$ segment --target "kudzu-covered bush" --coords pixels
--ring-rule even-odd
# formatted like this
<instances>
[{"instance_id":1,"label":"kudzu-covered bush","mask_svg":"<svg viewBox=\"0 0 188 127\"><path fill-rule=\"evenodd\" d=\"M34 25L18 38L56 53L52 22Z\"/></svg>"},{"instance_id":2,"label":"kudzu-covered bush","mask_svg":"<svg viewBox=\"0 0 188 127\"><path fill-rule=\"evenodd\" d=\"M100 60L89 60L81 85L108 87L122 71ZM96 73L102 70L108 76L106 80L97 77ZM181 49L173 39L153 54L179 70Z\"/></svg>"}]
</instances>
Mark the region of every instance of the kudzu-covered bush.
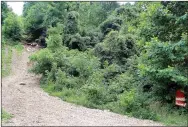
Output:
<instances>
[{"instance_id":1,"label":"kudzu-covered bush","mask_svg":"<svg viewBox=\"0 0 188 127\"><path fill-rule=\"evenodd\" d=\"M130 21L128 22L133 21L139 16L140 10L140 8L138 8L130 4L127 4L127 5L120 7L115 10L115 14L118 18L118 16L125 20L126 21Z\"/></svg>"},{"instance_id":2,"label":"kudzu-covered bush","mask_svg":"<svg viewBox=\"0 0 188 127\"><path fill-rule=\"evenodd\" d=\"M122 19L117 17L111 17L109 18L101 24L100 25L101 32L105 35L107 35L111 30L115 31L119 31L121 27L122 21Z\"/></svg>"},{"instance_id":3,"label":"kudzu-covered bush","mask_svg":"<svg viewBox=\"0 0 188 127\"><path fill-rule=\"evenodd\" d=\"M79 23L78 16L79 18L79 13L75 11L72 11L67 14L67 19L65 20L67 20L65 24L65 32L64 30L65 34L74 34L79 33L80 29L79 27Z\"/></svg>"},{"instance_id":4,"label":"kudzu-covered bush","mask_svg":"<svg viewBox=\"0 0 188 127\"><path fill-rule=\"evenodd\" d=\"M67 34L63 37L65 38L64 41L64 45L68 47L70 49L76 49L80 51L85 51L87 49L87 45L89 45L91 39L89 38L91 37L85 36L87 37L83 37L78 33L74 35L68 34Z\"/></svg>"},{"instance_id":5,"label":"kudzu-covered bush","mask_svg":"<svg viewBox=\"0 0 188 127\"><path fill-rule=\"evenodd\" d=\"M130 34L128 34L124 36L118 35L120 34L116 31L111 31L105 38L103 42L96 45L95 50L95 54L101 58L102 63L107 60L109 64L115 63L119 65L124 65L126 63L126 59L131 56L135 54L136 52L136 47L135 45L136 41L134 36Z\"/></svg>"},{"instance_id":6,"label":"kudzu-covered bush","mask_svg":"<svg viewBox=\"0 0 188 127\"><path fill-rule=\"evenodd\" d=\"M98 30L90 30L92 31L87 31L86 36L90 37L90 40L88 44L87 42L87 47L89 48L93 48L96 44L100 43L103 39L103 34Z\"/></svg>"},{"instance_id":7,"label":"kudzu-covered bush","mask_svg":"<svg viewBox=\"0 0 188 127\"><path fill-rule=\"evenodd\" d=\"M63 35L63 24L57 24L57 26L55 27L50 27L47 32L48 35L47 40L47 47L52 50L55 51L57 49L62 47L63 45L62 41L64 36Z\"/></svg>"}]
</instances>

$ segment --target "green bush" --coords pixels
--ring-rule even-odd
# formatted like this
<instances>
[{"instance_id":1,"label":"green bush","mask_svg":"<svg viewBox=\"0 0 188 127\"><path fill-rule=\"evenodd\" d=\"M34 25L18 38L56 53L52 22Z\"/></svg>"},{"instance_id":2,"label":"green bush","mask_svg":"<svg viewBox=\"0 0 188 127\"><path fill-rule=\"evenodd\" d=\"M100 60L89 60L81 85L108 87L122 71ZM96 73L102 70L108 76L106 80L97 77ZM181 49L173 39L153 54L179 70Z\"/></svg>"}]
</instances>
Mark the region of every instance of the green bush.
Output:
<instances>
[{"instance_id":1,"label":"green bush","mask_svg":"<svg viewBox=\"0 0 188 127\"><path fill-rule=\"evenodd\" d=\"M103 22L100 26L100 28L103 34L106 35L112 30L117 31L119 31L121 27L122 21L123 20L117 17L110 17L110 18Z\"/></svg>"},{"instance_id":2,"label":"green bush","mask_svg":"<svg viewBox=\"0 0 188 127\"><path fill-rule=\"evenodd\" d=\"M171 102L174 100L175 91L177 89L180 88L184 89L187 85L187 74L186 57L188 54L187 52L188 48L186 38L182 38L182 40L176 43L172 43L168 42L164 43L161 42L156 39L153 39L152 42L148 43L147 42L146 49L147 52L143 54L143 57L141 57L143 63L138 65L139 69L142 76L146 76L152 80L156 82L156 83L153 87L153 91L158 95L156 96L161 97L162 100L165 100ZM171 88L175 87L174 91L172 91L173 89Z\"/></svg>"},{"instance_id":3,"label":"green bush","mask_svg":"<svg viewBox=\"0 0 188 127\"><path fill-rule=\"evenodd\" d=\"M69 47L69 49L78 49L80 51L85 51L87 49L87 45L89 44L91 39L89 38L91 37L85 36L87 37L83 37L78 33L74 35L68 34L66 34L64 38L65 38L64 43L65 46Z\"/></svg>"},{"instance_id":4,"label":"green bush","mask_svg":"<svg viewBox=\"0 0 188 127\"><path fill-rule=\"evenodd\" d=\"M99 60L93 55L88 52L90 51L81 53L79 51L75 50L68 50L64 47L63 47L55 52L53 52L47 48L40 51L34 54L30 57L31 61L34 61L35 63L32 70L34 72L37 74L42 73L43 75L48 77L47 80L50 80L55 81L56 87L57 88L61 90L63 86L64 87L70 88L75 87L73 88L78 87L77 88L85 83L85 82L92 73L99 68Z\"/></svg>"},{"instance_id":5,"label":"green bush","mask_svg":"<svg viewBox=\"0 0 188 127\"><path fill-rule=\"evenodd\" d=\"M120 95L120 104L121 108L124 113L129 115L132 116L144 119L158 120L158 116L156 112L153 111L149 108L150 104L151 103L152 103L151 99L149 99L149 95L148 95L144 93L142 93L142 94L138 92L133 88L134 89L128 90L130 91L125 91L124 93Z\"/></svg>"},{"instance_id":6,"label":"green bush","mask_svg":"<svg viewBox=\"0 0 188 127\"><path fill-rule=\"evenodd\" d=\"M92 104L89 106L93 107L96 107L96 105L103 105L101 104L105 103L105 91L103 81L104 80L103 73L99 71L100 72L96 71L98 72L94 72L89 78L86 83L84 87L84 90L86 93L88 101Z\"/></svg>"},{"instance_id":7,"label":"green bush","mask_svg":"<svg viewBox=\"0 0 188 127\"><path fill-rule=\"evenodd\" d=\"M79 18L79 13L75 11L72 11L68 13L67 16L67 20L65 26L65 34L74 34L79 33L80 29L79 27L79 23L78 16Z\"/></svg>"},{"instance_id":8,"label":"green bush","mask_svg":"<svg viewBox=\"0 0 188 127\"><path fill-rule=\"evenodd\" d=\"M35 63L32 69L33 72L37 74L43 74L43 75L47 72L45 71L50 71L52 66L52 63L54 60L52 52L48 49L47 48L43 50L41 50L39 51L34 54L33 55L29 57L31 61L34 61Z\"/></svg>"},{"instance_id":9,"label":"green bush","mask_svg":"<svg viewBox=\"0 0 188 127\"><path fill-rule=\"evenodd\" d=\"M89 40L91 41L87 43L87 47L89 48L93 48L96 44L101 42L103 38L103 34L98 30L90 30L92 31L87 31L86 36L89 36L91 40Z\"/></svg>"},{"instance_id":10,"label":"green bush","mask_svg":"<svg viewBox=\"0 0 188 127\"><path fill-rule=\"evenodd\" d=\"M100 43L96 45L95 50L95 54L101 58L102 64L104 61L108 61L109 64L115 63L119 65L124 65L126 62L128 57L129 57L135 54L136 52L136 47L135 45L136 41L134 36L130 34L128 34L124 36L118 35L120 34L116 31L112 31L107 35L106 36L103 42L104 43Z\"/></svg>"},{"instance_id":11,"label":"green bush","mask_svg":"<svg viewBox=\"0 0 188 127\"><path fill-rule=\"evenodd\" d=\"M21 21L22 22L20 18L13 13L11 12L10 11L7 15L7 17L4 21L4 23L2 27L2 31L4 35L7 39L12 39L13 41L20 40L22 37L23 27L22 29L22 25Z\"/></svg>"}]
</instances>

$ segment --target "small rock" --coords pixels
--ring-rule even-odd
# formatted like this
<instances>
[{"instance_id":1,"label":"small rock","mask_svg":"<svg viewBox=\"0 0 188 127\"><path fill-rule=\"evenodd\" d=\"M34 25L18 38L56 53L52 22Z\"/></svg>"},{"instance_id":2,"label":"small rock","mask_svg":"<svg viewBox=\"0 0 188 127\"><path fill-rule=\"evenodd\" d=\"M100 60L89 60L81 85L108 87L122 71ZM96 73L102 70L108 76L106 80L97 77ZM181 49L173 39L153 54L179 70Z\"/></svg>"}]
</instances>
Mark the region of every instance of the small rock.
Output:
<instances>
[{"instance_id":1,"label":"small rock","mask_svg":"<svg viewBox=\"0 0 188 127\"><path fill-rule=\"evenodd\" d=\"M110 112L110 110L102 110L105 112Z\"/></svg>"},{"instance_id":2,"label":"small rock","mask_svg":"<svg viewBox=\"0 0 188 127\"><path fill-rule=\"evenodd\" d=\"M28 47L27 50L28 52L32 49Z\"/></svg>"},{"instance_id":3,"label":"small rock","mask_svg":"<svg viewBox=\"0 0 188 127\"><path fill-rule=\"evenodd\" d=\"M26 84L22 82L18 85L26 85Z\"/></svg>"},{"instance_id":4,"label":"small rock","mask_svg":"<svg viewBox=\"0 0 188 127\"><path fill-rule=\"evenodd\" d=\"M37 42L36 44L35 42L30 45L32 46L37 46Z\"/></svg>"}]
</instances>

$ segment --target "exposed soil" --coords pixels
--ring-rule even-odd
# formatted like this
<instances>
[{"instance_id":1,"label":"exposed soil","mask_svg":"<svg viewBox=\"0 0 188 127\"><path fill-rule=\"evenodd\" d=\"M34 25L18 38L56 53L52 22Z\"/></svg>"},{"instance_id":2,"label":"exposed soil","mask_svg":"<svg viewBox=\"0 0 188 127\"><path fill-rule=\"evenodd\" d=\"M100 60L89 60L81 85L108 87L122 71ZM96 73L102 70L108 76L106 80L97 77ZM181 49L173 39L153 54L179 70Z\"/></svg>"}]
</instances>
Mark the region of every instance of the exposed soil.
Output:
<instances>
[{"instance_id":1,"label":"exposed soil","mask_svg":"<svg viewBox=\"0 0 188 127\"><path fill-rule=\"evenodd\" d=\"M13 50L12 66L12 70L11 75L2 79L2 106L7 112L12 114L14 117L7 122L1 124L4 126L162 126L162 124L148 120L143 120L129 117L121 115L106 111L95 109L91 109L65 102L58 98L50 96L45 92L41 89L39 83L40 77L30 73L28 71L30 65L28 64L29 60L28 58L34 51L39 49L31 47L25 46L23 53L19 56Z\"/></svg>"}]
</instances>

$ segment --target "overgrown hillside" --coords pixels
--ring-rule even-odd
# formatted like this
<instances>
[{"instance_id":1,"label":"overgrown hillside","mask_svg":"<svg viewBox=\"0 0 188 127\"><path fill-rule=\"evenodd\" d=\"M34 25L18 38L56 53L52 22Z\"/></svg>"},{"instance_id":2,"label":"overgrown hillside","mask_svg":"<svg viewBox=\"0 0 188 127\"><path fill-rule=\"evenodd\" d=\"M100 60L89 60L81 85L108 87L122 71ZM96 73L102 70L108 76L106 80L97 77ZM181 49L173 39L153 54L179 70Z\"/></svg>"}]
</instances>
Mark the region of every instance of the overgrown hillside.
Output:
<instances>
[{"instance_id":1,"label":"overgrown hillside","mask_svg":"<svg viewBox=\"0 0 188 127\"><path fill-rule=\"evenodd\" d=\"M164 2L136 2L132 5L128 3L120 6L117 2L25 2L22 17L17 16L7 7L5 2L2 2L2 24L3 40L11 39L11 42L23 40L29 42L35 42L44 47L29 58L35 63L31 71L36 74L42 74L41 87L47 92L54 96L58 96L63 100L92 108L107 109L111 111L140 118L161 121L168 125L187 125L187 108L175 106L175 94L177 89L184 89L187 99L188 89L188 2L175 2L168 1Z\"/></svg>"}]
</instances>

